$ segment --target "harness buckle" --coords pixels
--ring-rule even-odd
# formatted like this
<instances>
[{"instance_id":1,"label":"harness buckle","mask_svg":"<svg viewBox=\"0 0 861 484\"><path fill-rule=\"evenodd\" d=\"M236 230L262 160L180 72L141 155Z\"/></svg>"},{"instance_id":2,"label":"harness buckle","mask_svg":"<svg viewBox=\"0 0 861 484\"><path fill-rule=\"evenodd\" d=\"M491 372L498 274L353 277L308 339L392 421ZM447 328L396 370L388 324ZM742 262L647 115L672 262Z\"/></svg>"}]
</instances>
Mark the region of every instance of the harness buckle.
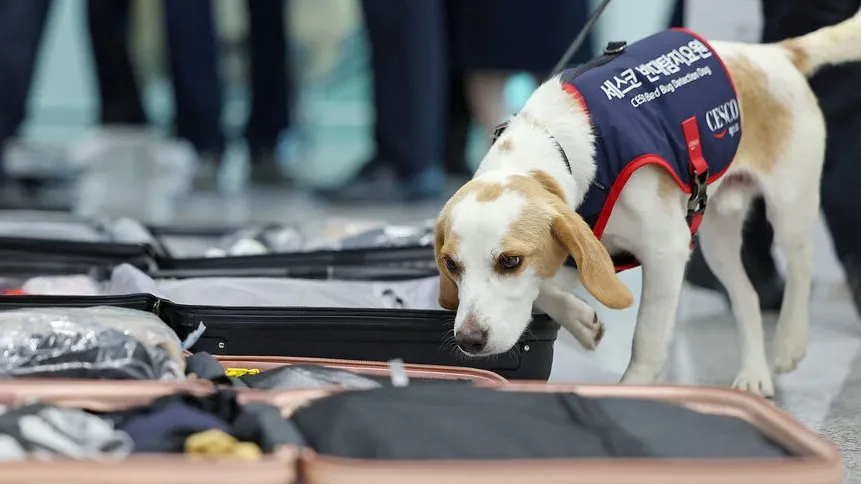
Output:
<instances>
[{"instance_id":1,"label":"harness buckle","mask_svg":"<svg viewBox=\"0 0 861 484\"><path fill-rule=\"evenodd\" d=\"M691 193L688 203L688 211L690 216L702 214L705 210L707 203L707 192L708 178L709 174L708 170L702 173L697 173L697 171L693 169L693 181Z\"/></svg>"},{"instance_id":2,"label":"harness buckle","mask_svg":"<svg viewBox=\"0 0 861 484\"><path fill-rule=\"evenodd\" d=\"M491 145L495 143L498 139L505 131L509 125L509 121L505 121L496 126L493 132L492 136Z\"/></svg>"}]
</instances>

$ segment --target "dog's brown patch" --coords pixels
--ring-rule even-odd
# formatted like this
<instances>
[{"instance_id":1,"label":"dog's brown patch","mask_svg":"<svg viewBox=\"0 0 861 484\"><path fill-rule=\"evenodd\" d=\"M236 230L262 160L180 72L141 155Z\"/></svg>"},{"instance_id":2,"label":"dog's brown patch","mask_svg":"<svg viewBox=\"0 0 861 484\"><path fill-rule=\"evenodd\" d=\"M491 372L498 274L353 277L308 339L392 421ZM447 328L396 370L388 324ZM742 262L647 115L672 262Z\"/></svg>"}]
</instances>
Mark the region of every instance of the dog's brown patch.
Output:
<instances>
[{"instance_id":1,"label":"dog's brown patch","mask_svg":"<svg viewBox=\"0 0 861 484\"><path fill-rule=\"evenodd\" d=\"M810 71L812 67L809 56L800 39L797 38L784 41L778 44L787 51L794 66L801 72L806 74Z\"/></svg>"},{"instance_id":2,"label":"dog's brown patch","mask_svg":"<svg viewBox=\"0 0 861 484\"><path fill-rule=\"evenodd\" d=\"M450 221L449 212L445 208L438 218L435 227L435 260L439 273L439 291L438 302L441 307L448 310L456 310L459 304L459 298L457 284L454 278L456 276L448 272L444 261L446 257L457 252L458 240L456 234L449 234Z\"/></svg>"},{"instance_id":3,"label":"dog's brown patch","mask_svg":"<svg viewBox=\"0 0 861 484\"><path fill-rule=\"evenodd\" d=\"M743 57L731 57L724 60L733 78L738 92L743 129L743 133L736 162L758 172L769 173L779 161L780 154L793 135L792 117L791 108L779 99L770 91L767 73L759 68Z\"/></svg>"},{"instance_id":4,"label":"dog's brown patch","mask_svg":"<svg viewBox=\"0 0 861 484\"><path fill-rule=\"evenodd\" d=\"M513 143L511 139L512 138L506 138L500 142L498 148L500 152L505 153L509 152L513 150Z\"/></svg>"},{"instance_id":5,"label":"dog's brown patch","mask_svg":"<svg viewBox=\"0 0 861 484\"><path fill-rule=\"evenodd\" d=\"M539 182L544 189L551 194L563 200L567 200L561 187L554 178L544 171L540 170L534 170L529 173L529 176Z\"/></svg>"}]
</instances>

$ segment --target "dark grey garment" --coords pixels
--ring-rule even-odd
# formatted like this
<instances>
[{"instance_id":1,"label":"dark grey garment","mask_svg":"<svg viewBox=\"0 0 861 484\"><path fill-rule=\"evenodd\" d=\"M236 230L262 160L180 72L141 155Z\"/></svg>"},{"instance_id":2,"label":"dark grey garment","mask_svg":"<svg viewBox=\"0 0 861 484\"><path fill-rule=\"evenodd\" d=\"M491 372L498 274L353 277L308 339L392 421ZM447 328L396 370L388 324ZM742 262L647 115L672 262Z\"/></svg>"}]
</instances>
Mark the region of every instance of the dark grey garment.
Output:
<instances>
[{"instance_id":1,"label":"dark grey garment","mask_svg":"<svg viewBox=\"0 0 861 484\"><path fill-rule=\"evenodd\" d=\"M702 414L679 406L640 399L593 399L571 394L536 393L512 393L466 386L418 386L343 393L317 401L295 413L292 419L313 449L322 454L345 457L388 460L419 459L467 460L476 459L613 458L782 458L788 454L749 424L736 418Z\"/></svg>"}]
</instances>

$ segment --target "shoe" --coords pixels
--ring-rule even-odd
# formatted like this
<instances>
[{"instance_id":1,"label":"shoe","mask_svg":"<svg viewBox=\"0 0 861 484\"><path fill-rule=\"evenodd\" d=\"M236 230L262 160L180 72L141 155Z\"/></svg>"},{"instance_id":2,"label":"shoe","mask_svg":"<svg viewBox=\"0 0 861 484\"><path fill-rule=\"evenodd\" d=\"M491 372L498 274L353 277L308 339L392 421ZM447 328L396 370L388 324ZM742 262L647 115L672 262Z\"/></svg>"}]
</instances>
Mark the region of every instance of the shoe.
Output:
<instances>
[{"instance_id":1,"label":"shoe","mask_svg":"<svg viewBox=\"0 0 861 484\"><path fill-rule=\"evenodd\" d=\"M253 185L275 187L285 187L289 181L282 172L278 164L278 160L274 150L267 150L251 155L250 172L250 180Z\"/></svg>"},{"instance_id":2,"label":"shoe","mask_svg":"<svg viewBox=\"0 0 861 484\"><path fill-rule=\"evenodd\" d=\"M198 164L193 181L193 190L198 191L212 192L218 190L219 186L220 161L221 157L213 153L201 153L198 160Z\"/></svg>"},{"instance_id":3,"label":"shoe","mask_svg":"<svg viewBox=\"0 0 861 484\"><path fill-rule=\"evenodd\" d=\"M841 258L841 262L845 272L848 285L852 295L853 301L857 312L861 317L861 257L853 256L846 256Z\"/></svg>"},{"instance_id":4,"label":"shoe","mask_svg":"<svg viewBox=\"0 0 861 484\"><path fill-rule=\"evenodd\" d=\"M764 261L743 250L742 257L745 269L759 298L760 307L761 311L779 311L781 307L785 285L783 279L777 270L773 260ZM705 260L698 246L693 252L686 271L685 280L693 286L720 293L730 305L729 298L726 290L713 274Z\"/></svg>"},{"instance_id":5,"label":"shoe","mask_svg":"<svg viewBox=\"0 0 861 484\"><path fill-rule=\"evenodd\" d=\"M67 211L72 209L71 203L67 200L58 200L43 196L41 192L48 187L38 180L3 179L0 183L0 210L34 210Z\"/></svg>"}]
</instances>

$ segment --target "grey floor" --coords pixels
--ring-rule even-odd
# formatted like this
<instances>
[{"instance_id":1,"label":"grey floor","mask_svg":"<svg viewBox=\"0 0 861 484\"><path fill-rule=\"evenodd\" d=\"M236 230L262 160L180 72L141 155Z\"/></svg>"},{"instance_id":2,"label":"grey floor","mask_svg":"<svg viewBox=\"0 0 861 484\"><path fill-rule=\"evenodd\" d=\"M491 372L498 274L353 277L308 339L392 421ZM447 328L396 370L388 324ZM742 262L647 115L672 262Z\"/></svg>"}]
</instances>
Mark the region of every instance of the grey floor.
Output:
<instances>
[{"instance_id":1,"label":"grey floor","mask_svg":"<svg viewBox=\"0 0 861 484\"><path fill-rule=\"evenodd\" d=\"M849 301L841 271L832 254L826 229L820 225L815 236L816 253L814 294L811 315L812 330L807 357L795 372L778 378L776 404L839 445L844 452L847 469L847 482L861 482L861 321ZM190 194L179 197L165 193L165 174L159 169L133 167L141 162L117 157L108 165L94 168L82 184L78 207L83 212L131 216L164 223L207 224L239 224L257 222L284 221L319 227L327 222L351 220L385 220L395 222L412 222L434 216L440 207L433 205L405 206L338 206L326 205L295 190L255 190L230 196ZM683 384L729 385L736 373L738 353L734 323L722 299L705 292L685 287L670 362L664 374L664 381ZM551 381L560 382L616 382L628 362L636 311L635 307L624 311L603 310L601 316L607 327L607 336L595 352L585 353L570 336L562 334L558 344ZM640 273L633 269L622 275L636 295L640 287ZM766 316L767 335L772 333L775 317Z\"/></svg>"}]
</instances>

